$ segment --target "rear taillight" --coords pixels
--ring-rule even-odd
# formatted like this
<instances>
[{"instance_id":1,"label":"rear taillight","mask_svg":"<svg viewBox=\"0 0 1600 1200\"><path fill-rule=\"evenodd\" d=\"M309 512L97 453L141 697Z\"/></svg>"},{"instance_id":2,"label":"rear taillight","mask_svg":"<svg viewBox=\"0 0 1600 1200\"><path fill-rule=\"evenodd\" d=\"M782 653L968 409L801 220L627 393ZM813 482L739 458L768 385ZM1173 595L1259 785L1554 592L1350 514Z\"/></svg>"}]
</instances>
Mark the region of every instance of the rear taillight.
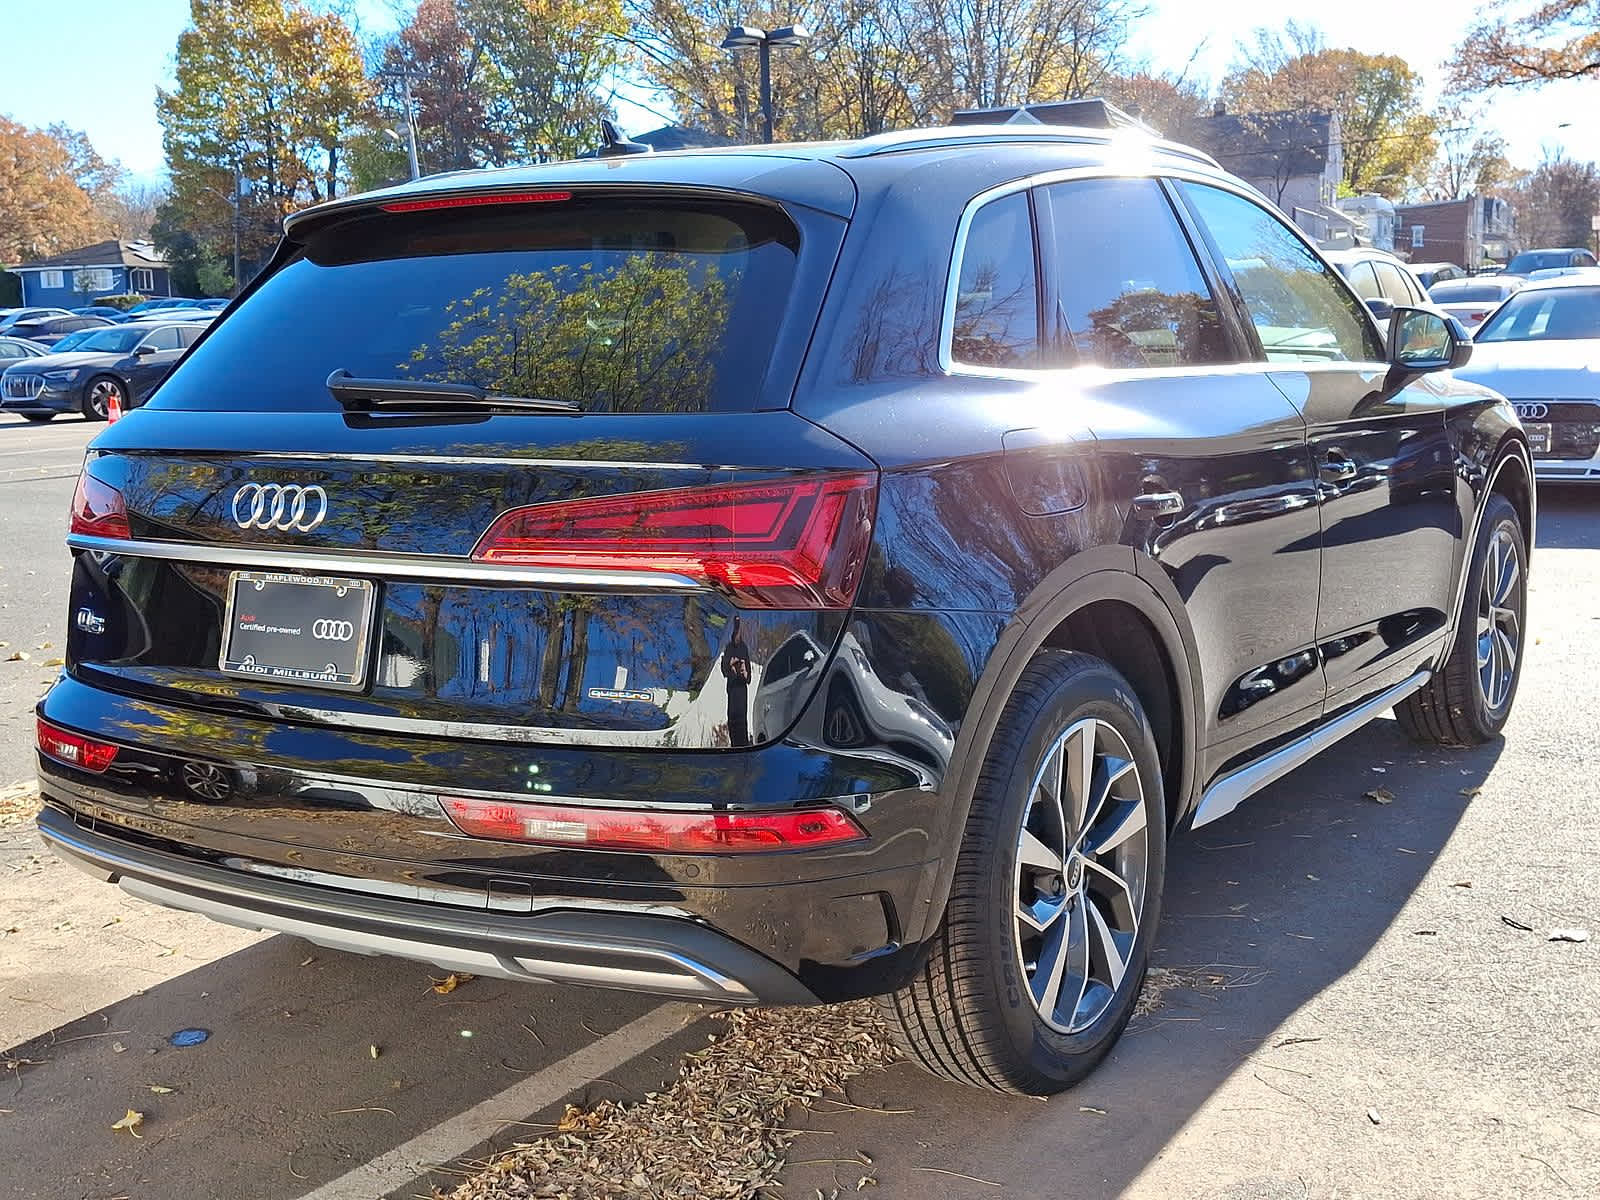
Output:
<instances>
[{"instance_id":1,"label":"rear taillight","mask_svg":"<svg viewBox=\"0 0 1600 1200\"><path fill-rule=\"evenodd\" d=\"M479 561L592 570L667 572L725 589L738 605L749 608L844 609L852 603L870 544L876 497L876 476L859 473L647 492L531 506L504 512L481 538L472 556Z\"/></svg>"},{"instance_id":2,"label":"rear taillight","mask_svg":"<svg viewBox=\"0 0 1600 1200\"><path fill-rule=\"evenodd\" d=\"M123 495L117 489L91 475L85 469L80 474L72 504L69 533L130 540L131 536Z\"/></svg>"},{"instance_id":3,"label":"rear taillight","mask_svg":"<svg viewBox=\"0 0 1600 1200\"><path fill-rule=\"evenodd\" d=\"M105 772L116 758L119 748L112 744L96 741L54 726L41 718L37 720L36 744L39 751L53 759L97 774Z\"/></svg>"},{"instance_id":4,"label":"rear taillight","mask_svg":"<svg viewBox=\"0 0 1600 1200\"><path fill-rule=\"evenodd\" d=\"M380 205L382 212L401 213L442 209L493 205L539 203L557 203L570 200L573 194L569 191L541 191L537 192L475 194L390 202Z\"/></svg>"},{"instance_id":5,"label":"rear taillight","mask_svg":"<svg viewBox=\"0 0 1600 1200\"><path fill-rule=\"evenodd\" d=\"M683 854L756 853L814 848L865 839L865 832L842 810L827 808L772 813L738 812L678 812L576 807L445 796L440 799L451 820L462 832L475 837L546 845Z\"/></svg>"}]
</instances>

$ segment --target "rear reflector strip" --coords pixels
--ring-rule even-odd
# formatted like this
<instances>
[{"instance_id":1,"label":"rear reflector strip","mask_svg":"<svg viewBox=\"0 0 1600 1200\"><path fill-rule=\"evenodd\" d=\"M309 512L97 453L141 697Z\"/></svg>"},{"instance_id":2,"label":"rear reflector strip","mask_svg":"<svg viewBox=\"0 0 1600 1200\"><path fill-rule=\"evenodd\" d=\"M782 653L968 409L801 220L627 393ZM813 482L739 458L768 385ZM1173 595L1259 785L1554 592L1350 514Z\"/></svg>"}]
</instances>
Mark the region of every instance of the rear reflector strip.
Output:
<instances>
[{"instance_id":1,"label":"rear reflector strip","mask_svg":"<svg viewBox=\"0 0 1600 1200\"><path fill-rule=\"evenodd\" d=\"M69 534L129 540L131 536L123 495L117 489L91 475L84 469L80 474L71 507Z\"/></svg>"},{"instance_id":2,"label":"rear reflector strip","mask_svg":"<svg viewBox=\"0 0 1600 1200\"><path fill-rule=\"evenodd\" d=\"M516 193L478 194L391 202L380 205L382 212L399 213L430 210L505 204L547 203L569 201L572 197L571 191L541 191Z\"/></svg>"},{"instance_id":3,"label":"rear reflector strip","mask_svg":"<svg viewBox=\"0 0 1600 1200\"><path fill-rule=\"evenodd\" d=\"M876 476L870 473L794 477L750 483L663 490L531 506L505 512L482 537L471 557L481 562L597 570L654 572L683 576L725 589L738 605L749 608L844 609L852 603L870 546L876 496Z\"/></svg>"},{"instance_id":4,"label":"rear reflector strip","mask_svg":"<svg viewBox=\"0 0 1600 1200\"><path fill-rule=\"evenodd\" d=\"M557 806L444 795L440 800L451 820L464 833L476 837L543 845L683 854L757 853L813 848L865 839L865 833L845 812L832 808L775 812L674 812Z\"/></svg>"},{"instance_id":5,"label":"rear reflector strip","mask_svg":"<svg viewBox=\"0 0 1600 1200\"><path fill-rule=\"evenodd\" d=\"M36 745L40 752L53 759L98 774L105 772L116 758L118 746L93 740L52 725L42 719L37 719Z\"/></svg>"}]
</instances>

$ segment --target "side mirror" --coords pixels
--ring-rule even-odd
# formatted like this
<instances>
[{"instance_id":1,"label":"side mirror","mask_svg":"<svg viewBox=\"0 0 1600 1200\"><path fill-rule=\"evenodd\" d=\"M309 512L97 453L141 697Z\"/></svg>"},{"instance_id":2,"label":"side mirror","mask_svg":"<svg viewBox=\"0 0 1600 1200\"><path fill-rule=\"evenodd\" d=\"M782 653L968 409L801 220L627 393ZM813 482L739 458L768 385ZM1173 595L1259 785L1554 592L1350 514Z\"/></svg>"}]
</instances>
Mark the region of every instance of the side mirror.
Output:
<instances>
[{"instance_id":1,"label":"side mirror","mask_svg":"<svg viewBox=\"0 0 1600 1200\"><path fill-rule=\"evenodd\" d=\"M1392 311L1388 333L1388 358L1394 367L1414 374L1466 366L1472 354L1472 343L1464 326L1454 317L1423 309L1396 306Z\"/></svg>"},{"instance_id":2,"label":"side mirror","mask_svg":"<svg viewBox=\"0 0 1600 1200\"><path fill-rule=\"evenodd\" d=\"M1373 317L1380 321L1386 321L1390 319L1395 309L1393 303L1384 297L1375 297L1365 300L1366 304Z\"/></svg>"},{"instance_id":3,"label":"side mirror","mask_svg":"<svg viewBox=\"0 0 1600 1200\"><path fill-rule=\"evenodd\" d=\"M146 344L142 344L134 348L133 354L137 357L144 357L156 353L156 347Z\"/></svg>"}]
</instances>

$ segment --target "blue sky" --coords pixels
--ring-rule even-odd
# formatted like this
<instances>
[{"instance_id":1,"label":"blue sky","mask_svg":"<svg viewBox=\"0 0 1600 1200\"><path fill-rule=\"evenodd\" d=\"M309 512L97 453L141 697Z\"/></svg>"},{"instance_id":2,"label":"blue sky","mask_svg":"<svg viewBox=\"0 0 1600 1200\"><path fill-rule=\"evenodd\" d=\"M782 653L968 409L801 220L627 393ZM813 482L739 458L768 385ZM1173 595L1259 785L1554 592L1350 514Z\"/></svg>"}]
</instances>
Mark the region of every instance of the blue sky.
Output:
<instances>
[{"instance_id":1,"label":"blue sky","mask_svg":"<svg viewBox=\"0 0 1600 1200\"><path fill-rule=\"evenodd\" d=\"M117 159L138 176L153 179L162 172L160 131L154 108L155 88L170 81L175 38L188 21L189 0L55 0L49 3L5 4L4 68L0 70L0 113L28 125L65 124L85 130L102 154ZM1331 45L1404 55L1436 92L1443 81L1442 65L1474 9L1459 0L1343 0L1316 10L1316 21ZM1238 44L1258 24L1278 25L1306 8L1291 4L1209 5L1187 0L1153 0L1151 13L1135 30L1131 51L1157 69L1182 69L1195 54L1194 74L1214 83L1225 72ZM1531 166L1549 149L1560 147L1572 158L1600 160L1600 80L1548 86L1537 92L1497 95L1488 103L1489 119L1510 141L1514 163ZM344 0L365 34L381 32L396 25L394 0ZM656 117L624 102L620 114L625 127L636 133L660 123Z\"/></svg>"}]
</instances>

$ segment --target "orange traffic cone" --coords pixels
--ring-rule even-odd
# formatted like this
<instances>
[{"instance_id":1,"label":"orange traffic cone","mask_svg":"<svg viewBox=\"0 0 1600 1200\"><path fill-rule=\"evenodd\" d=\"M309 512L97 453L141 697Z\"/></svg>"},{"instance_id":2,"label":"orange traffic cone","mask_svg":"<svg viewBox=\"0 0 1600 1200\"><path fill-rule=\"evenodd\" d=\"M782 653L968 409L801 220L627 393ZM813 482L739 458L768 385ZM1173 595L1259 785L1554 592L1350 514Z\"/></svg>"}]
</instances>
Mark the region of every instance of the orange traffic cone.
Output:
<instances>
[{"instance_id":1,"label":"orange traffic cone","mask_svg":"<svg viewBox=\"0 0 1600 1200\"><path fill-rule=\"evenodd\" d=\"M124 415L121 406L119 396L114 390L109 399L106 419L108 424L115 422Z\"/></svg>"}]
</instances>

